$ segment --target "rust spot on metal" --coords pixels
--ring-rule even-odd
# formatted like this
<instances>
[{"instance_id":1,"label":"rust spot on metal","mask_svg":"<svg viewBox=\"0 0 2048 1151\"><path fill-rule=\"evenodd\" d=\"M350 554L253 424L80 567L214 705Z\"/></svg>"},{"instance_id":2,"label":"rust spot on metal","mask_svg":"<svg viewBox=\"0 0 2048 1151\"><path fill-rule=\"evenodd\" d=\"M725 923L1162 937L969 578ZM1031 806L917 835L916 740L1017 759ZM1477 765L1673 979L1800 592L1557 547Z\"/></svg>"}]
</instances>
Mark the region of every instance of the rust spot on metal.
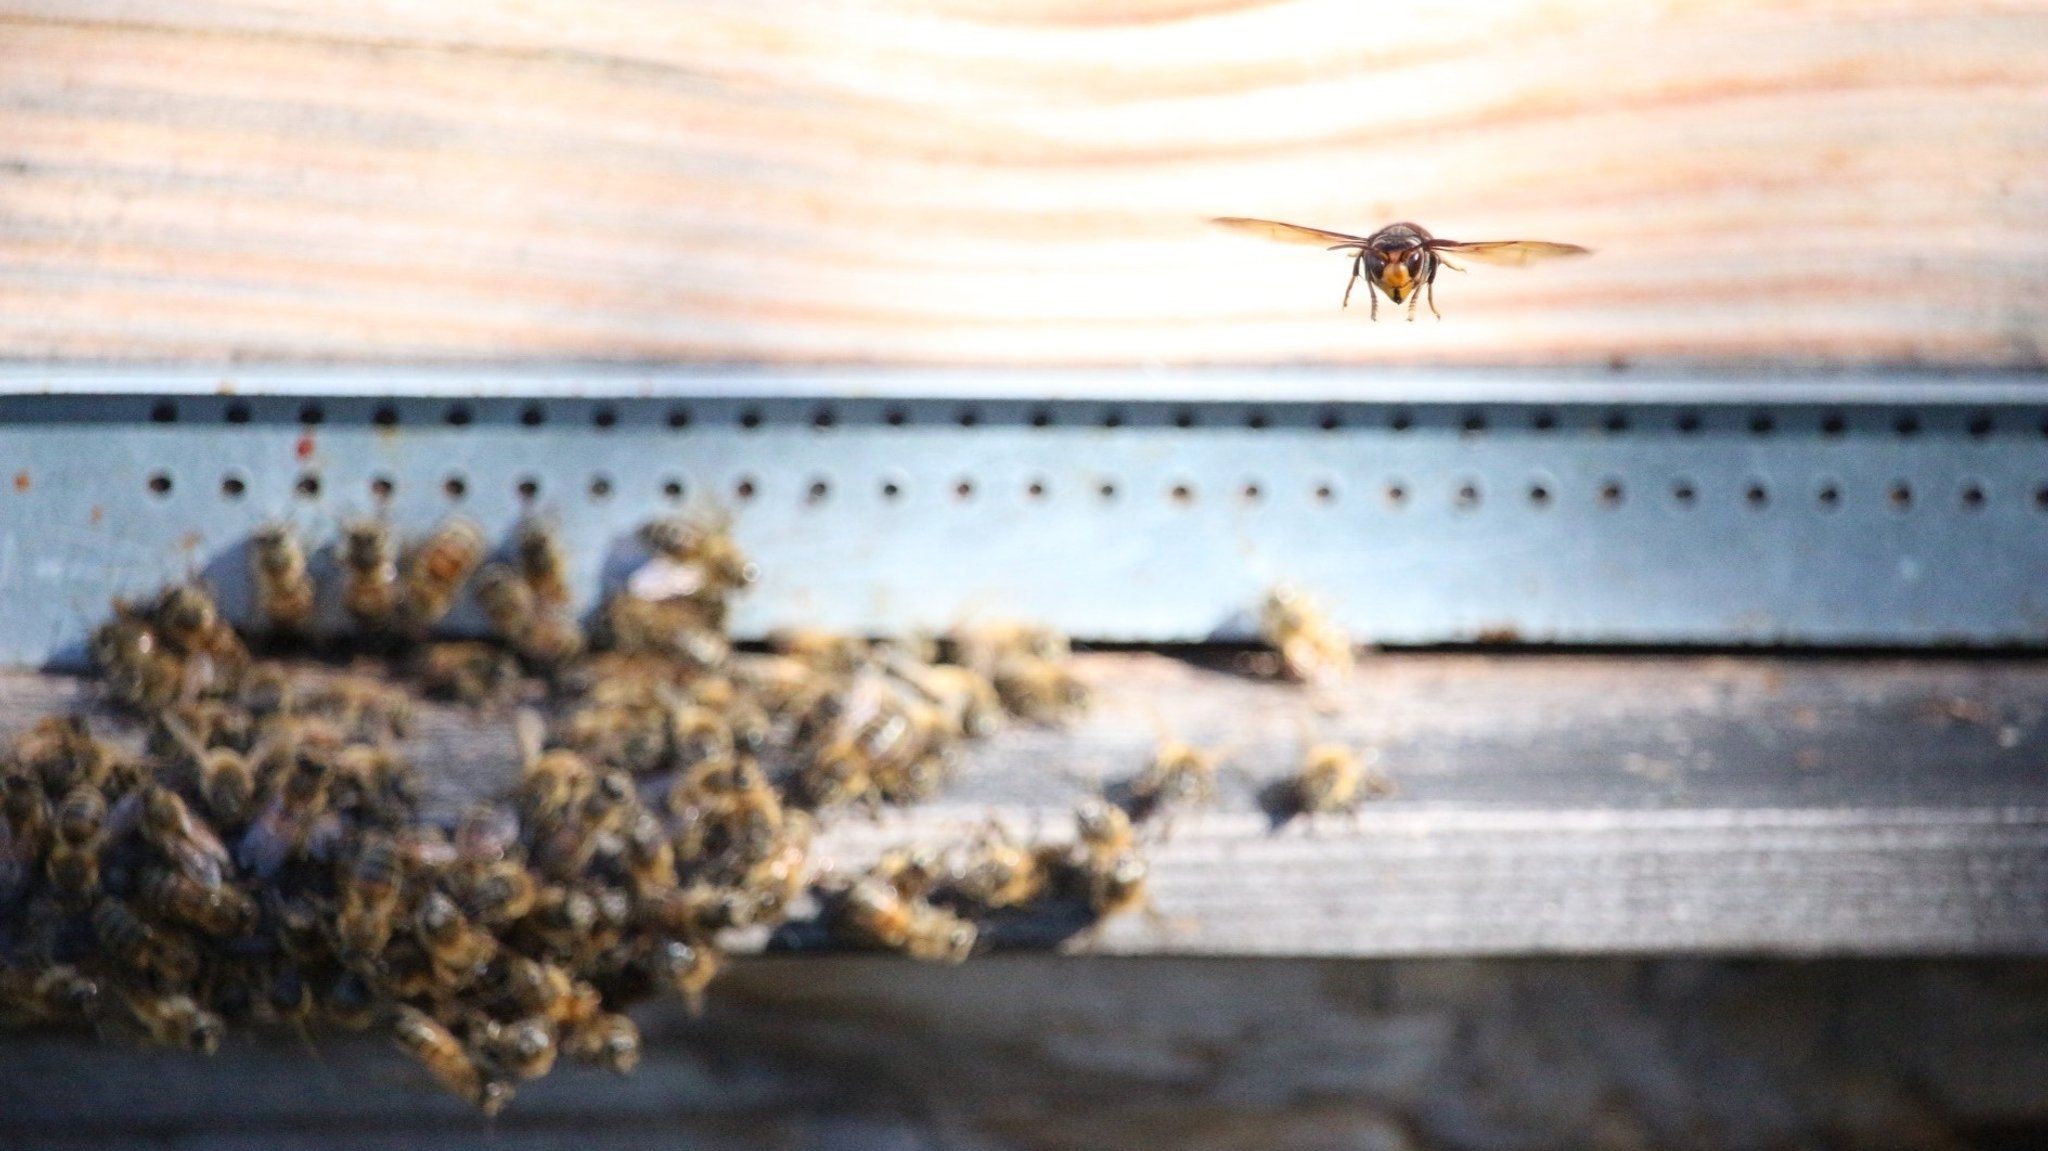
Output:
<instances>
[{"instance_id":1,"label":"rust spot on metal","mask_svg":"<svg viewBox=\"0 0 2048 1151\"><path fill-rule=\"evenodd\" d=\"M225 395L232 395L236 393L238 387L233 379L223 378L216 384L216 394Z\"/></svg>"},{"instance_id":2,"label":"rust spot on metal","mask_svg":"<svg viewBox=\"0 0 2048 1151\"><path fill-rule=\"evenodd\" d=\"M1516 623L1503 623L1484 624L1477 630L1476 642L1483 644L1512 644L1521 642L1521 633Z\"/></svg>"},{"instance_id":3,"label":"rust spot on metal","mask_svg":"<svg viewBox=\"0 0 2048 1151\"><path fill-rule=\"evenodd\" d=\"M203 543L203 537L197 532L187 532L181 537L179 547L186 552L196 552Z\"/></svg>"},{"instance_id":4,"label":"rust spot on metal","mask_svg":"<svg viewBox=\"0 0 2048 1151\"><path fill-rule=\"evenodd\" d=\"M312 433L308 432L301 435L295 446L295 456L302 461L307 460L314 454L316 447L315 437Z\"/></svg>"},{"instance_id":5,"label":"rust spot on metal","mask_svg":"<svg viewBox=\"0 0 2048 1151\"><path fill-rule=\"evenodd\" d=\"M89 517L90 524L96 525L100 524L104 517L104 510L102 506L98 505L94 505L90 510Z\"/></svg>"},{"instance_id":6,"label":"rust spot on metal","mask_svg":"<svg viewBox=\"0 0 2048 1151\"><path fill-rule=\"evenodd\" d=\"M30 491L32 484L30 473L26 470L22 470L15 473L13 484L15 491L24 493Z\"/></svg>"}]
</instances>

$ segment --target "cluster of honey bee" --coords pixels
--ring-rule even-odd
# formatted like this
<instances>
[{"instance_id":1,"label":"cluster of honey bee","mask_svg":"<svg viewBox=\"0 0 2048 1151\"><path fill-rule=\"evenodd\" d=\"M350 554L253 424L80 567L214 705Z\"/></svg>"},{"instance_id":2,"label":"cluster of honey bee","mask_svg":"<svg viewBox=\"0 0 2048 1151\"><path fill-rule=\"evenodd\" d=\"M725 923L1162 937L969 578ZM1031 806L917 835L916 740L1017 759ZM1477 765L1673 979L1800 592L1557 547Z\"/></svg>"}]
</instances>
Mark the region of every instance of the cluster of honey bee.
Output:
<instances>
[{"instance_id":1,"label":"cluster of honey bee","mask_svg":"<svg viewBox=\"0 0 2048 1151\"><path fill-rule=\"evenodd\" d=\"M641 529L646 559L597 609L588 635L571 612L567 555L546 522L521 523L500 560L477 525L456 518L404 547L383 521L347 522L332 549L338 587L317 586L306 546L290 526L264 527L249 543L254 618L244 638L198 582L178 583L145 603L118 603L91 643L109 697L147 726L141 749L96 735L82 715L47 716L0 757L0 1018L75 1023L208 1053L240 1022L382 1030L446 1089L489 1113L563 1057L626 1072L641 1050L627 1005L667 988L696 1009L722 961L721 935L810 913L840 942L957 963L976 947L976 917L1060 897L1103 917L1143 905L1146 868L1126 814L1100 800L1082 804L1071 844L1023 846L994 826L936 854L901 850L853 880L815 873L810 850L819 824L839 811L921 801L948 782L964 745L1015 718L1055 722L1087 704L1062 637L1043 629L985 624L932 640L879 642L815 632L780 634L765 652L735 650L725 629L730 601L757 577L724 524L667 518ZM522 763L516 785L445 824L424 817L417 774L400 747L413 725L413 690L511 713ZM352 648L387 658L345 671L252 656L315 643L322 595L347 620ZM490 632L484 639L437 639L435 629L467 595Z\"/></svg>"}]
</instances>

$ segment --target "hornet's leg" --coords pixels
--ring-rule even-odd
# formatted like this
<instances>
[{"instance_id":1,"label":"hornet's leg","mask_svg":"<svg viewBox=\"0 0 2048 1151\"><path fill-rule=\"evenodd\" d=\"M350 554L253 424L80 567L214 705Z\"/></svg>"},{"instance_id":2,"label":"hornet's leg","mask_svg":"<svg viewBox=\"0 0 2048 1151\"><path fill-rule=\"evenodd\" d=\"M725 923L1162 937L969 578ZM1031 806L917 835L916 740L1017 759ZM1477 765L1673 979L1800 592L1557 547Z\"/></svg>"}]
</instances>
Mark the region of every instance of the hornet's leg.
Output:
<instances>
[{"instance_id":1,"label":"hornet's leg","mask_svg":"<svg viewBox=\"0 0 2048 1151\"><path fill-rule=\"evenodd\" d=\"M1362 260L1362 253L1354 258L1353 270L1345 290L1342 306L1348 308L1348 302L1354 286L1361 274Z\"/></svg>"},{"instance_id":2,"label":"hornet's leg","mask_svg":"<svg viewBox=\"0 0 2048 1151\"><path fill-rule=\"evenodd\" d=\"M1426 291L1428 304L1434 316L1440 321L1441 315L1434 303L1433 291L1434 281L1433 274L1427 284Z\"/></svg>"},{"instance_id":3,"label":"hornet's leg","mask_svg":"<svg viewBox=\"0 0 2048 1151\"><path fill-rule=\"evenodd\" d=\"M1417 310L1422 298L1422 293L1413 293L1409 299L1407 309L1407 321L1412 322L1416 317Z\"/></svg>"}]
</instances>

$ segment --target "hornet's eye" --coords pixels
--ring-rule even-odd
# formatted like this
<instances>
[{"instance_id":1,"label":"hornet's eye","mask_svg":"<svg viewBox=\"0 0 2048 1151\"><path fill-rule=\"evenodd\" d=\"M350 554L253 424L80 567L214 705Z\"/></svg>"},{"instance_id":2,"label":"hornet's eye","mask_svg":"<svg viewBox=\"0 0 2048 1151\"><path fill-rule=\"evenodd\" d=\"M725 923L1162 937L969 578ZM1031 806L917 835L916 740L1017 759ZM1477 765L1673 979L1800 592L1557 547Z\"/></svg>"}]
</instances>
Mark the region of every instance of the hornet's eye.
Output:
<instances>
[{"instance_id":1,"label":"hornet's eye","mask_svg":"<svg viewBox=\"0 0 2048 1151\"><path fill-rule=\"evenodd\" d=\"M1410 253L1404 258L1404 262L1411 272L1419 273L1422 261L1422 254L1419 250Z\"/></svg>"}]
</instances>

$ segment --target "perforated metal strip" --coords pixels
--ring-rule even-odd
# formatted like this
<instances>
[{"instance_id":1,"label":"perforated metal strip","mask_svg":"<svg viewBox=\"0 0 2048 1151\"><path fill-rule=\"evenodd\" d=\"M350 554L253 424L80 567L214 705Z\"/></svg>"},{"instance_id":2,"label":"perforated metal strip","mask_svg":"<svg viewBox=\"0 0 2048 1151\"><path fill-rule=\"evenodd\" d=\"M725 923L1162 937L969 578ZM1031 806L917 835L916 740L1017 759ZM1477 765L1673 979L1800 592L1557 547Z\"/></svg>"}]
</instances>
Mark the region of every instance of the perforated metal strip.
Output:
<instances>
[{"instance_id":1,"label":"perforated metal strip","mask_svg":"<svg viewBox=\"0 0 2048 1151\"><path fill-rule=\"evenodd\" d=\"M324 542L347 516L385 515L409 533L461 513L502 537L529 510L555 518L572 544L585 603L633 562L631 527L676 507L728 509L765 576L736 621L743 634L796 624L886 632L980 617L1027 616L1099 640L1185 641L1246 635L1260 593L1283 579L1305 587L1361 636L1396 644L1508 639L1585 643L2038 644L2048 637L2048 390L2026 381L1852 378L1777 382L1412 374L1388 380L1312 372L1032 375L413 371L396 369L218 374L12 369L1 374L0 461L0 661L71 663L109 600L193 571L208 579L237 614L248 601L243 540L258 523L282 517Z\"/></svg>"}]
</instances>

